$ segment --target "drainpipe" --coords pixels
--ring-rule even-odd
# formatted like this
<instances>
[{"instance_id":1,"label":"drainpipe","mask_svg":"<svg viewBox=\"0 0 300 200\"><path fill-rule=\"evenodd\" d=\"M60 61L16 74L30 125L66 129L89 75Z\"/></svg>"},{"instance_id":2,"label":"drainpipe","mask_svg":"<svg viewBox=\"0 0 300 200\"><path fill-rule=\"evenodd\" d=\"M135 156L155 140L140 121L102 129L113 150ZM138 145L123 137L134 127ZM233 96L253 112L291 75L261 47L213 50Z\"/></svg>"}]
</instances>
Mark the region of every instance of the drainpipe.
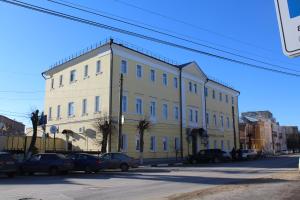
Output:
<instances>
[{"instance_id":1,"label":"drainpipe","mask_svg":"<svg viewBox=\"0 0 300 200\"><path fill-rule=\"evenodd\" d=\"M182 110L182 82L181 84L182 80L182 69L183 68L179 67L179 99L180 103L179 101L180 111L180 147L181 155L181 159L183 159L183 154L184 156L183 151L183 127L182 112L183 108Z\"/></svg>"},{"instance_id":2,"label":"drainpipe","mask_svg":"<svg viewBox=\"0 0 300 200\"><path fill-rule=\"evenodd\" d=\"M207 84L209 80L207 77L204 83L204 113L205 113L204 117L205 121L204 119L205 124L204 125L207 136L208 138L207 123L206 119L207 107L207 98L205 94L206 82Z\"/></svg>"},{"instance_id":3,"label":"drainpipe","mask_svg":"<svg viewBox=\"0 0 300 200\"><path fill-rule=\"evenodd\" d=\"M112 92L113 86L113 50L112 48L113 40L111 37L109 44L111 53L110 64L110 90L109 94L110 92L109 99L109 119L111 122L112 116L112 96L113 90ZM111 148L112 144L112 139L111 134L110 132L109 139L109 144L108 151L111 152L112 146Z\"/></svg>"}]
</instances>

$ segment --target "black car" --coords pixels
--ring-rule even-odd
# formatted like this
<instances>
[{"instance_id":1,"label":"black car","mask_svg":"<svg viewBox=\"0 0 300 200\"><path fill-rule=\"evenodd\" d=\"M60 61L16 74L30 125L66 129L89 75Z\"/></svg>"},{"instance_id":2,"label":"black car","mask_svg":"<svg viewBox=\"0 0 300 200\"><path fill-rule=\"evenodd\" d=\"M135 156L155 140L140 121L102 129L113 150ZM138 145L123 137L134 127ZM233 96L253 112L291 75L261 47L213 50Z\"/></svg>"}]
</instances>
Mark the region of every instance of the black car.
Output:
<instances>
[{"instance_id":1,"label":"black car","mask_svg":"<svg viewBox=\"0 0 300 200\"><path fill-rule=\"evenodd\" d=\"M192 163L203 163L212 162L216 163L226 161L229 159L227 154L220 149L204 149L206 150L201 150L195 155L193 155L189 156L189 162Z\"/></svg>"},{"instance_id":2,"label":"black car","mask_svg":"<svg viewBox=\"0 0 300 200\"><path fill-rule=\"evenodd\" d=\"M9 177L14 177L17 172L17 163L15 159L13 158L11 154L4 152L0 152L0 174L5 174Z\"/></svg>"},{"instance_id":3,"label":"black car","mask_svg":"<svg viewBox=\"0 0 300 200\"><path fill-rule=\"evenodd\" d=\"M96 173L105 167L101 164L99 157L97 156L92 155L83 153L76 153L66 156L69 158L73 161L74 166L73 170L76 171L84 171L87 173L95 172Z\"/></svg>"},{"instance_id":4,"label":"black car","mask_svg":"<svg viewBox=\"0 0 300 200\"><path fill-rule=\"evenodd\" d=\"M63 155L62 154L50 153L43 153L39 154L36 154L32 156L32 157L25 161L21 164L20 169L21 173L24 173L33 174L37 172L48 173L51 175L55 175L59 173L67 173L71 170L73 169L73 164L72 160L67 158Z\"/></svg>"}]
</instances>

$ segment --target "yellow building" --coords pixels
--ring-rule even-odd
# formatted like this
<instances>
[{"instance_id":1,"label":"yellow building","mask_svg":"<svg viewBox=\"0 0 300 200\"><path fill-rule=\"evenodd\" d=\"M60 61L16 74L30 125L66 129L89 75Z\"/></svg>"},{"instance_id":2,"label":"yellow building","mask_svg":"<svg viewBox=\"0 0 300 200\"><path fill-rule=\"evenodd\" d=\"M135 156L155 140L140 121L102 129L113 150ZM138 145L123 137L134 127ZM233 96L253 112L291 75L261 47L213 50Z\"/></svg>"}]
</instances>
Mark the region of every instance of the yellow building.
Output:
<instances>
[{"instance_id":1,"label":"yellow building","mask_svg":"<svg viewBox=\"0 0 300 200\"><path fill-rule=\"evenodd\" d=\"M42 73L46 80L45 111L48 117L47 133L51 126L56 126L58 130L57 136L66 140L66 149L93 151L100 151L101 136L94 127L96 117L106 114L110 116L118 122L120 103L120 74L123 74L123 80L122 109L123 113L122 126L122 133L120 137L121 150L134 157L139 157L139 137L137 127L138 121L145 118L149 119L152 125L150 129L145 132L144 158L174 158L176 154L184 156L204 148L221 148L225 150L231 150L235 143L238 148L238 91L212 80L208 79L206 75L194 61L183 65L176 65L125 45L111 40L67 61L58 64ZM115 126L109 142L110 151L117 151L119 142L118 126ZM71 130L73 134L62 134L62 132Z\"/></svg>"}]
</instances>

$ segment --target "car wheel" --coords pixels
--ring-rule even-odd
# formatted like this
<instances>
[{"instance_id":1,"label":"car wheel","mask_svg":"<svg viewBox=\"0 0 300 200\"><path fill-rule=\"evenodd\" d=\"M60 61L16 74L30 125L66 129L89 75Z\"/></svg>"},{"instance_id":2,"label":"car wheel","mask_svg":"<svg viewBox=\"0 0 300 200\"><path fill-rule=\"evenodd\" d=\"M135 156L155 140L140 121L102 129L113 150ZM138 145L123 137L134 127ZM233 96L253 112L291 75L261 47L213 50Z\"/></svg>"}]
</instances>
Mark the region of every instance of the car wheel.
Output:
<instances>
[{"instance_id":1,"label":"car wheel","mask_svg":"<svg viewBox=\"0 0 300 200\"><path fill-rule=\"evenodd\" d=\"M15 177L16 173L14 172L8 172L6 175L10 178L11 178Z\"/></svg>"},{"instance_id":2,"label":"car wheel","mask_svg":"<svg viewBox=\"0 0 300 200\"><path fill-rule=\"evenodd\" d=\"M49 170L49 174L52 176L57 175L58 171L57 167L51 167Z\"/></svg>"},{"instance_id":3,"label":"car wheel","mask_svg":"<svg viewBox=\"0 0 300 200\"><path fill-rule=\"evenodd\" d=\"M120 167L121 171L124 172L128 171L129 167L127 164L121 164Z\"/></svg>"},{"instance_id":4,"label":"car wheel","mask_svg":"<svg viewBox=\"0 0 300 200\"><path fill-rule=\"evenodd\" d=\"M85 173L88 174L92 173L92 171L90 167L88 166L86 166L85 169Z\"/></svg>"}]
</instances>

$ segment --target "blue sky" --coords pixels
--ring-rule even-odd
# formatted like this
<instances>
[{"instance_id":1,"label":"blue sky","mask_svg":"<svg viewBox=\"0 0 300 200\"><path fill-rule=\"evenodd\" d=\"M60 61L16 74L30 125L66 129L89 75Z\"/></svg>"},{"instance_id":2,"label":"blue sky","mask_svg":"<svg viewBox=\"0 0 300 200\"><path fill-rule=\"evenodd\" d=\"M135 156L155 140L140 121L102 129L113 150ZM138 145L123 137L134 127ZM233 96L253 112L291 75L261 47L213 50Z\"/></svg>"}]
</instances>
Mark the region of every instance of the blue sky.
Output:
<instances>
[{"instance_id":1,"label":"blue sky","mask_svg":"<svg viewBox=\"0 0 300 200\"><path fill-rule=\"evenodd\" d=\"M30 125L29 119L22 116L37 108L43 111L43 102L45 86L41 73L58 60L69 56L88 46L111 36L145 48L163 56L174 59L181 64L194 60L198 63L205 73L229 84L241 92L239 100L239 111L270 110L282 125L300 125L299 116L300 110L299 103L300 91L299 93L300 78L267 72L232 63L170 47L157 44L147 41L59 18L13 6L0 2L0 113ZM116 0L104 0L100 1L84 0L79 0L74 2L97 9L182 34L187 35L194 40L220 48L285 67L291 68L300 71L300 58L289 59L282 54L274 3L274 0L228 0L224 1L216 0L196 0L184 1L176 0L126 1L132 4L187 22L196 26L191 26L164 18L126 5ZM44 6L78 16L126 29L139 32L166 40L205 50L207 49L163 36L145 31L95 16L62 7L43 0L35 1L25 0L28 2Z\"/></svg>"}]
</instances>

